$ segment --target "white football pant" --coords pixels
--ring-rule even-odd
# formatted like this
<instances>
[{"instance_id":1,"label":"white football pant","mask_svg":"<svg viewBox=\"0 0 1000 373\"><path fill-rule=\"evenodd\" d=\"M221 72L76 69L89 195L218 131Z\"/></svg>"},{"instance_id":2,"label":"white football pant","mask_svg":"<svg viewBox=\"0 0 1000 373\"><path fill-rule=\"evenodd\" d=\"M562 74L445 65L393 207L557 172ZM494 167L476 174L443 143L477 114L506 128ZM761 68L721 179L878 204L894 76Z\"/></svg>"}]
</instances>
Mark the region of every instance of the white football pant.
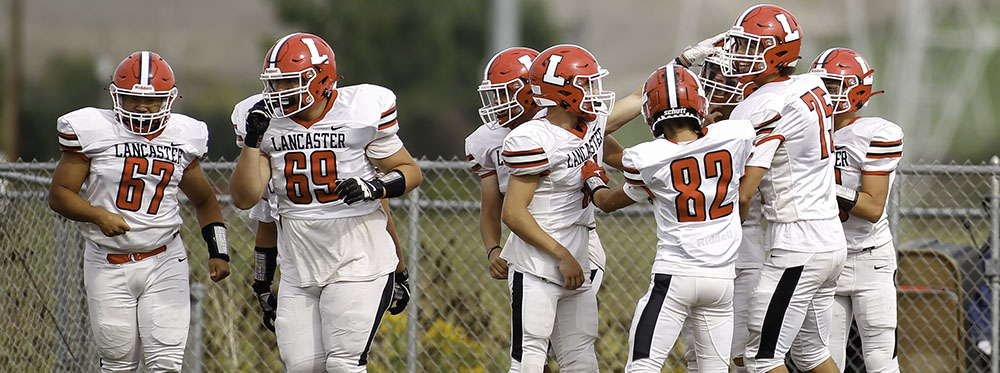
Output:
<instances>
[{"instance_id":1,"label":"white football pant","mask_svg":"<svg viewBox=\"0 0 1000 373\"><path fill-rule=\"evenodd\" d=\"M750 301L753 290L757 283L760 272L760 269L754 268L736 269L736 277L734 281L733 303L734 315L734 321L733 338L731 346L731 355L733 359L743 358L749 337L749 333L747 323L750 310ZM742 369L740 366L736 369Z\"/></svg>"},{"instance_id":2,"label":"white football pant","mask_svg":"<svg viewBox=\"0 0 1000 373\"><path fill-rule=\"evenodd\" d=\"M733 280L727 279L654 274L648 291L638 302L629 334L629 355L625 372L660 372L665 361L678 336L688 323L691 341L687 343L694 348L694 372L728 372L733 324Z\"/></svg>"},{"instance_id":3,"label":"white football pant","mask_svg":"<svg viewBox=\"0 0 1000 373\"><path fill-rule=\"evenodd\" d=\"M300 287L291 285L295 280L282 277L278 294L275 325L279 353L288 372L365 372L369 349L382 317L389 305L393 290L393 276L389 274L367 281L335 282L325 286Z\"/></svg>"},{"instance_id":4,"label":"white football pant","mask_svg":"<svg viewBox=\"0 0 1000 373\"><path fill-rule=\"evenodd\" d=\"M189 271L184 245L178 234L167 245L166 251L139 261L120 264L110 264L106 256L110 251L88 240L85 244L84 272L90 320L95 343L100 355L101 371L106 372L139 372L140 360L144 360L147 372L181 372L190 318L190 300Z\"/></svg>"},{"instance_id":5,"label":"white football pant","mask_svg":"<svg viewBox=\"0 0 1000 373\"><path fill-rule=\"evenodd\" d=\"M570 290L536 276L511 270L508 278L508 282L512 298L512 332L511 363L510 372L541 373L545 366L547 349L550 342L561 372L596 372L598 368L594 345L597 336L598 318L596 291L589 288Z\"/></svg>"},{"instance_id":6,"label":"white football pant","mask_svg":"<svg viewBox=\"0 0 1000 373\"><path fill-rule=\"evenodd\" d=\"M894 276L896 271L896 252L891 242L875 248L848 254L846 262L837 284L831 335L831 349L833 358L841 372L845 371L846 350L852 319L856 321L861 339L866 370L873 373L892 372L899 372L896 344L897 310Z\"/></svg>"},{"instance_id":7,"label":"white football pant","mask_svg":"<svg viewBox=\"0 0 1000 373\"><path fill-rule=\"evenodd\" d=\"M798 252L774 248L766 260L758 276L759 281L751 296L748 323L749 338L744 357L745 366L748 372L765 372L784 365L785 356L790 352L792 360L801 371L811 370L830 357L829 339L833 308L833 298L838 278L846 258L846 250L816 253Z\"/></svg>"}]
</instances>

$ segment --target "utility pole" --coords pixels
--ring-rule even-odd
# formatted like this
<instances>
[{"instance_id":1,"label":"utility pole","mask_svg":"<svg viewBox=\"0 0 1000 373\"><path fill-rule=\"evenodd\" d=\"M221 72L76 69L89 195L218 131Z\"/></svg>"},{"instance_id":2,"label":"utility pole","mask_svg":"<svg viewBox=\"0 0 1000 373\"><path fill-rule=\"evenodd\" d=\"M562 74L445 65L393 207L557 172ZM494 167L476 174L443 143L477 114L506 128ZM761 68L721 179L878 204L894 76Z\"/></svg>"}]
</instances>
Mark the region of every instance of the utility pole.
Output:
<instances>
[{"instance_id":1,"label":"utility pole","mask_svg":"<svg viewBox=\"0 0 1000 373\"><path fill-rule=\"evenodd\" d=\"M519 33L520 29L519 8L519 0L492 0L491 9L492 20L490 32L490 40L489 44L490 50L487 51L487 56L491 56L504 49L516 46L520 43Z\"/></svg>"},{"instance_id":2,"label":"utility pole","mask_svg":"<svg viewBox=\"0 0 1000 373\"><path fill-rule=\"evenodd\" d=\"M18 159L18 147L19 125L18 120L20 105L22 66L22 56L23 8L22 0L12 0L9 15L10 20L9 47L9 53L5 71L5 79L2 126L3 141L0 145L8 161L14 161Z\"/></svg>"}]
</instances>

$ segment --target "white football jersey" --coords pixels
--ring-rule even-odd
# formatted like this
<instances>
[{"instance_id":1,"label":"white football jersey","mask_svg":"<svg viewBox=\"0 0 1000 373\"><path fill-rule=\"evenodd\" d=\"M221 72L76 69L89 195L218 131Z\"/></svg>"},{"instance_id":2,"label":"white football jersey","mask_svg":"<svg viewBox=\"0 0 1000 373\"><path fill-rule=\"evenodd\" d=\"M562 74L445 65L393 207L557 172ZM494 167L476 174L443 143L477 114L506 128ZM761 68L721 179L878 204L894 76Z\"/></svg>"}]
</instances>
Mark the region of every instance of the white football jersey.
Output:
<instances>
[{"instance_id":1,"label":"white football jersey","mask_svg":"<svg viewBox=\"0 0 1000 373\"><path fill-rule=\"evenodd\" d=\"M493 130L483 124L465 139L465 149L471 169L481 178L486 178L496 174L501 194L505 194L509 177L509 172L502 167L503 163L500 153L501 153L504 139L511 131L508 127L504 127Z\"/></svg>"},{"instance_id":2,"label":"white football jersey","mask_svg":"<svg viewBox=\"0 0 1000 373\"><path fill-rule=\"evenodd\" d=\"M85 224L82 229L83 236L110 251L133 252L144 252L166 244L178 232L182 223L177 196L184 171L207 152L208 130L205 123L178 113L172 113L159 135L140 136L127 131L117 120L114 112L106 109L84 108L65 114L56 121L61 150L78 154L90 160L90 171L86 181L85 199L96 207L121 215L132 230L114 237L106 237L96 224Z\"/></svg>"},{"instance_id":3,"label":"white football jersey","mask_svg":"<svg viewBox=\"0 0 1000 373\"><path fill-rule=\"evenodd\" d=\"M601 161L606 125L606 116L598 116L597 120L571 130L564 129L543 118L533 119L515 128L505 138L501 155L504 163L512 175L541 175L528 209L532 216L543 229L558 240L556 232L572 226L594 228L594 208L582 190L581 169L586 160ZM505 249L501 252L501 257L511 263L514 269L548 279L556 283L562 283L563 278L558 269L557 262L552 256L530 245L515 235L508 238ZM560 241L577 259L584 271L589 271L588 246L584 238L583 245L569 246L564 242Z\"/></svg>"},{"instance_id":4,"label":"white football jersey","mask_svg":"<svg viewBox=\"0 0 1000 373\"><path fill-rule=\"evenodd\" d=\"M271 120L260 147L261 153L269 157L271 168L271 182L278 200L278 209L281 216L298 219L327 219L365 215L377 210L380 201L366 201L347 206L335 193L335 180L356 177L371 179L377 174L369 158L386 158L403 147L396 136L399 127L396 120L395 95L388 89L376 85L362 84L338 88L336 97L326 113L313 123L301 124L289 118L276 118ZM242 146L241 128L245 128L245 118L251 106L260 99L258 94L238 103L232 117L238 135L237 145ZM397 144L393 146L371 146L381 142Z\"/></svg>"},{"instance_id":5,"label":"white football jersey","mask_svg":"<svg viewBox=\"0 0 1000 373\"><path fill-rule=\"evenodd\" d=\"M734 279L737 250L743 238L738 207L739 180L743 174L755 134L751 122L744 120L726 120L707 126L704 136L688 142L678 143L660 138L625 149L623 155L626 183L645 188L652 198L657 226L657 251L652 269L653 273Z\"/></svg>"},{"instance_id":6,"label":"white football jersey","mask_svg":"<svg viewBox=\"0 0 1000 373\"><path fill-rule=\"evenodd\" d=\"M757 133L753 152L747 165L769 169L760 183L763 215L769 222L765 239L765 247L808 252L824 252L844 249L843 227L838 222L838 208L834 187L832 115L833 107L820 77L804 74L780 79L763 85L745 99L734 110L730 118L751 120Z\"/></svg>"},{"instance_id":7,"label":"white football jersey","mask_svg":"<svg viewBox=\"0 0 1000 373\"><path fill-rule=\"evenodd\" d=\"M835 176L837 183L855 190L861 190L861 175L888 175L890 192L895 175L895 170L901 158L903 146L903 131L899 126L882 118L870 117L858 117L852 122L834 133L836 164ZM865 248L880 246L892 240L885 209L876 223L841 212L840 217L843 225L849 251L857 251Z\"/></svg>"}]
</instances>

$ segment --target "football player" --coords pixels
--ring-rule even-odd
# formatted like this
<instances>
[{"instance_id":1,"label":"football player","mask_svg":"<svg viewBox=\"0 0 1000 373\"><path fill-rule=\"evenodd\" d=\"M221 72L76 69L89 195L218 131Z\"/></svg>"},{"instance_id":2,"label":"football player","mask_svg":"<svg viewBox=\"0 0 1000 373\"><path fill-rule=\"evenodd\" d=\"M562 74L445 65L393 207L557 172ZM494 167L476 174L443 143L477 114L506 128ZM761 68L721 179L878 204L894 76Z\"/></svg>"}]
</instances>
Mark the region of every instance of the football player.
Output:
<instances>
[{"instance_id":1,"label":"football player","mask_svg":"<svg viewBox=\"0 0 1000 373\"><path fill-rule=\"evenodd\" d=\"M899 372L895 335L897 323L896 290L894 279L896 268L896 254L885 210L885 205L902 152L903 131L899 126L882 118L858 116L857 111L864 107L872 96L882 92L873 90L874 70L860 54L848 48L831 48L820 54L813 62L809 72L823 79L832 100L834 117L835 171L837 198L841 211L840 215L847 241L847 260L837 282L831 336L831 349L834 360L842 372L845 368L845 353L852 320L856 321L861 338L866 370L870 372Z\"/></svg>"},{"instance_id":2,"label":"football player","mask_svg":"<svg viewBox=\"0 0 1000 373\"><path fill-rule=\"evenodd\" d=\"M82 108L57 119L58 142L63 153L53 176L49 197L50 208L67 218L88 223L81 228L84 239L84 272L92 331L100 357L101 370L107 372L138 371L141 360L150 372L181 371L190 318L189 269L180 230L182 223L177 191L182 191L193 204L209 251L209 268L212 281L219 281L229 275L226 230L215 194L199 164L199 159L207 153L208 130L205 123L170 110L178 94L174 74L166 61L153 51L139 51L125 58L115 70L110 87L113 109ZM84 196L78 194L84 181L89 185Z\"/></svg>"},{"instance_id":3,"label":"football player","mask_svg":"<svg viewBox=\"0 0 1000 373\"><path fill-rule=\"evenodd\" d=\"M366 84L338 88L334 52L323 39L307 33L293 33L279 39L265 56L261 79L264 84L263 99L245 110L246 130L240 157L230 183L235 206L246 210L257 204L269 182L275 187L281 224L280 234L282 287L278 295L275 326L280 353L287 369L292 372L309 371L366 372L368 351L384 311L389 307L395 284L406 276L395 272L398 262L387 227L387 216L378 200L401 196L421 183L422 174L398 137L395 95L387 88ZM376 169L386 172L378 176Z\"/></svg>"},{"instance_id":4,"label":"football player","mask_svg":"<svg viewBox=\"0 0 1000 373\"><path fill-rule=\"evenodd\" d=\"M657 224L657 251L653 265L649 290L639 301L632 321L626 372L659 372L682 328L687 327L696 358L689 362L691 371L720 372L729 370L729 350L717 346L730 346L733 327L733 283L737 250L742 239L739 215L733 211L737 200L738 182L751 149L755 133L749 121L721 121L703 129L702 125L708 106L703 88L694 74L682 66L669 64L658 69L648 78L643 89L643 115L654 136L654 140L625 149L623 159L626 184L612 190L607 188L604 170L594 162L587 162L583 168L583 182L594 203L605 212L611 212L640 201L652 200Z\"/></svg>"},{"instance_id":5,"label":"football player","mask_svg":"<svg viewBox=\"0 0 1000 373\"><path fill-rule=\"evenodd\" d=\"M510 174L502 209L502 220L513 232L500 256L509 264L508 282L512 295L512 326L511 371L542 372L547 348L550 341L560 368L569 371L596 371L597 365L594 344L597 332L597 295L590 290L594 279L590 278L589 239L594 220L592 207L582 189L579 173L584 161L591 160L600 161L607 121L614 102L614 92L602 90L601 79L609 73L600 67L592 54L577 45L556 45L540 53L529 67L529 82L536 103L545 109L545 115L526 122L511 131L504 140L501 157Z\"/></svg>"},{"instance_id":6,"label":"football player","mask_svg":"<svg viewBox=\"0 0 1000 373\"><path fill-rule=\"evenodd\" d=\"M832 130L832 108L824 83L814 75L793 75L801 44L802 30L792 14L776 5L757 5L748 9L739 16L725 38L720 66L724 75L746 83L753 82L757 89L736 106L730 118L750 120L754 124L757 135L753 152L740 187L740 213L746 219L758 186L761 193L763 215L768 220L765 247L770 249L751 296L748 323L749 337L743 360L736 359L737 366L744 362L748 371L759 372L770 371L785 372L784 357L791 350L792 361L803 371L836 372L837 368L830 358L828 342L834 292L838 276L846 256L846 246L834 192Z\"/></svg>"},{"instance_id":7,"label":"football player","mask_svg":"<svg viewBox=\"0 0 1000 373\"><path fill-rule=\"evenodd\" d=\"M254 282L252 287L261 306L263 315L262 324L272 332L276 331L273 323L276 317L277 298L271 288L279 257L278 240L280 227L275 223L281 219L278 213L278 200L270 183L265 190L262 200L250 209L249 217L258 222L255 238L254 259ZM401 313L405 308L409 300L408 274L403 260L402 253L391 216L387 199L382 199L382 207L387 217L387 229L392 237L398 261L392 299L387 311L394 315ZM245 126L245 115L249 107L263 98L262 94L255 94L245 99L236 105L231 118L236 136L236 145L241 148L244 146Z\"/></svg>"}]
</instances>

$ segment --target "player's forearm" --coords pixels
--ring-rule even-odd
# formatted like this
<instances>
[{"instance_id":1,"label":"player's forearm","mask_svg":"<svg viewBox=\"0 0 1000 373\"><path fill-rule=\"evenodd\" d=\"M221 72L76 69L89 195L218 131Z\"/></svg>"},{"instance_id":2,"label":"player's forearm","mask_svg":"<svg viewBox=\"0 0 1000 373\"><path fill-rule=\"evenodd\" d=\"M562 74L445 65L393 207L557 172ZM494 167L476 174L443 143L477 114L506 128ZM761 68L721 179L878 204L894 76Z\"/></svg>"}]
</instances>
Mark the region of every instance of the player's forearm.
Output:
<instances>
[{"instance_id":1,"label":"player's forearm","mask_svg":"<svg viewBox=\"0 0 1000 373\"><path fill-rule=\"evenodd\" d=\"M882 215L885 207L885 201L877 199L870 194L863 192L859 192L857 202L853 208L849 212L849 214L866 220L872 222L877 222Z\"/></svg>"},{"instance_id":2,"label":"player's forearm","mask_svg":"<svg viewBox=\"0 0 1000 373\"><path fill-rule=\"evenodd\" d=\"M565 248L543 230L541 228L533 217L528 211L526 207L509 207L505 204L502 215L502 220L513 233L532 246L545 252L557 259L561 259L572 254Z\"/></svg>"},{"instance_id":3,"label":"player's forearm","mask_svg":"<svg viewBox=\"0 0 1000 373\"><path fill-rule=\"evenodd\" d=\"M394 168L394 170L398 170L403 173L406 188L404 193L407 193L411 191L422 183L422 173L416 163L405 163Z\"/></svg>"},{"instance_id":4,"label":"player's forearm","mask_svg":"<svg viewBox=\"0 0 1000 373\"><path fill-rule=\"evenodd\" d=\"M214 195L210 198L195 205L196 214L200 226L204 227L209 224L214 223L224 223L220 207Z\"/></svg>"},{"instance_id":5,"label":"player's forearm","mask_svg":"<svg viewBox=\"0 0 1000 373\"><path fill-rule=\"evenodd\" d=\"M387 226L386 228L393 242L395 249L398 262L397 267L395 272L401 272L406 269L402 248L397 235L392 217L389 208L388 199L383 199L380 201L387 218Z\"/></svg>"},{"instance_id":6,"label":"player's forearm","mask_svg":"<svg viewBox=\"0 0 1000 373\"><path fill-rule=\"evenodd\" d=\"M487 201L484 200L481 207L480 220L480 231L485 249L488 250L500 244L501 230L500 224L501 220L500 206L488 206Z\"/></svg>"},{"instance_id":7,"label":"player's forearm","mask_svg":"<svg viewBox=\"0 0 1000 373\"><path fill-rule=\"evenodd\" d=\"M594 193L592 202L605 213L609 213L631 205L635 202L627 195L623 189L623 186L618 186L612 189L601 188Z\"/></svg>"},{"instance_id":8,"label":"player's forearm","mask_svg":"<svg viewBox=\"0 0 1000 373\"><path fill-rule=\"evenodd\" d=\"M58 186L53 186L50 192L48 200L49 205L52 210L69 219L82 222L96 223L99 217L107 211L94 206L78 194L64 187Z\"/></svg>"},{"instance_id":9,"label":"player's forearm","mask_svg":"<svg viewBox=\"0 0 1000 373\"><path fill-rule=\"evenodd\" d=\"M614 137L607 135L603 146L604 152L604 163L619 170L623 170L624 167L622 163L623 153L624 148L617 141Z\"/></svg>"},{"instance_id":10,"label":"player's forearm","mask_svg":"<svg viewBox=\"0 0 1000 373\"><path fill-rule=\"evenodd\" d=\"M266 182L261 175L260 169L261 167L260 153L258 148L244 147L241 151L238 161L230 180L230 190L234 204L239 208L244 210L252 208L261 198L264 192L266 186Z\"/></svg>"},{"instance_id":11,"label":"player's forearm","mask_svg":"<svg viewBox=\"0 0 1000 373\"><path fill-rule=\"evenodd\" d=\"M629 95L616 101L612 112L609 116L607 123L607 134L611 134L619 129L634 118L640 114L642 89L641 87Z\"/></svg>"}]
</instances>

